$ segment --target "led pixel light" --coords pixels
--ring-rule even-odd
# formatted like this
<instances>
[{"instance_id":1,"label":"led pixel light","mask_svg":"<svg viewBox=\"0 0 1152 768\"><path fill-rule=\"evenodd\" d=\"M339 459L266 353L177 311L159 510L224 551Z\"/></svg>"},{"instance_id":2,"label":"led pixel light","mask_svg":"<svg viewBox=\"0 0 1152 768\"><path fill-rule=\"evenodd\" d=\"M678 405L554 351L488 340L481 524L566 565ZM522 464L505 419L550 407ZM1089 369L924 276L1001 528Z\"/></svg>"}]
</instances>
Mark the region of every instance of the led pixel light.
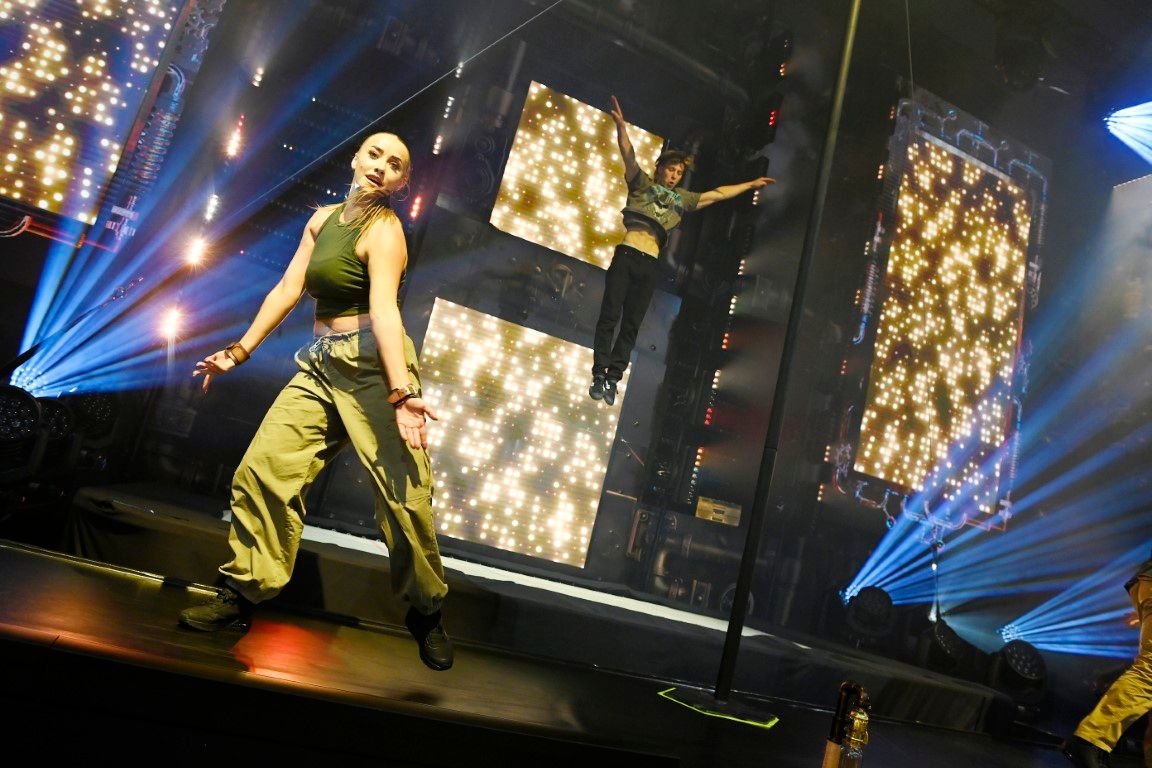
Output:
<instances>
[{"instance_id":1,"label":"led pixel light","mask_svg":"<svg viewBox=\"0 0 1152 768\"><path fill-rule=\"evenodd\" d=\"M1012 385L1021 333L1032 203L1027 192L1004 175L931 136L922 133L909 143L896 206L896 220L884 279L885 299L879 319L854 469L911 491L931 490L933 495L986 515L994 513L1005 444L1013 421Z\"/></svg>"},{"instance_id":2,"label":"led pixel light","mask_svg":"<svg viewBox=\"0 0 1152 768\"><path fill-rule=\"evenodd\" d=\"M611 262L612 251L626 233L620 212L626 203L627 189L612 117L607 113L535 82L531 83L489 222L505 232L606 269ZM639 166L651 174L664 142L659 136L630 125L629 134Z\"/></svg>"},{"instance_id":3,"label":"led pixel light","mask_svg":"<svg viewBox=\"0 0 1152 768\"><path fill-rule=\"evenodd\" d=\"M121 151L152 80L158 73L161 55L183 3L154 0L78 0L68 3L41 3L0 0L0 22L16 33L2 37L0 57L0 196L89 223L93 222L103 193L120 161Z\"/></svg>"},{"instance_id":4,"label":"led pixel light","mask_svg":"<svg viewBox=\"0 0 1152 768\"><path fill-rule=\"evenodd\" d=\"M436 298L421 352L422 386L441 416L430 431L437 523L443 536L577 567L584 567L617 425L620 399L612 409L586 397L586 373L592 363L591 349ZM626 396L627 378L620 382L618 399Z\"/></svg>"}]
</instances>

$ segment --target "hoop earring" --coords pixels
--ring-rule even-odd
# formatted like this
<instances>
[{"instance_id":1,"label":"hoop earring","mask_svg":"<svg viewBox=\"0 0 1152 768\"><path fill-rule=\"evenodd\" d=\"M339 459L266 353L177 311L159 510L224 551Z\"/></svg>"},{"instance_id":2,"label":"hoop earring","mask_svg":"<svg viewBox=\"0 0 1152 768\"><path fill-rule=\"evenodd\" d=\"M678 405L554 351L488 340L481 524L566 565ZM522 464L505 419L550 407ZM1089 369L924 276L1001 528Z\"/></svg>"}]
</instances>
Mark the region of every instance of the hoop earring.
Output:
<instances>
[{"instance_id":1,"label":"hoop earring","mask_svg":"<svg viewBox=\"0 0 1152 768\"><path fill-rule=\"evenodd\" d=\"M390 199L395 202L404 202L409 198L411 191L409 182L407 180L403 187L390 194ZM403 189L403 197L400 196L400 189Z\"/></svg>"}]
</instances>

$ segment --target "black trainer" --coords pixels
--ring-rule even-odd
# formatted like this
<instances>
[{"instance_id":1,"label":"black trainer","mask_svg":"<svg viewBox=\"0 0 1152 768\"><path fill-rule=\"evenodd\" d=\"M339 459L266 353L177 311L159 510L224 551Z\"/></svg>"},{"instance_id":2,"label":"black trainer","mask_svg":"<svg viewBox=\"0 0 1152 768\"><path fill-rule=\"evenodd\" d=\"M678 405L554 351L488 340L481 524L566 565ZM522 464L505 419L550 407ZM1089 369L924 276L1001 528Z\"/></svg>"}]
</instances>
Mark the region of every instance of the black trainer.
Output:
<instances>
[{"instance_id":1,"label":"black trainer","mask_svg":"<svg viewBox=\"0 0 1152 768\"><path fill-rule=\"evenodd\" d=\"M603 401L608 405L613 405L617 394L617 381L606 380L604 386Z\"/></svg>"},{"instance_id":2,"label":"black trainer","mask_svg":"<svg viewBox=\"0 0 1152 768\"><path fill-rule=\"evenodd\" d=\"M1109 768L1110 764L1108 752L1093 744L1077 736L1071 736L1062 743L1060 747L1061 753L1078 768Z\"/></svg>"},{"instance_id":3,"label":"black trainer","mask_svg":"<svg viewBox=\"0 0 1152 768\"><path fill-rule=\"evenodd\" d=\"M185 609L180 613L180 623L194 629L210 632L225 629L248 629L254 604L229 587L224 587L219 589L216 595L207 603Z\"/></svg>"},{"instance_id":4,"label":"black trainer","mask_svg":"<svg viewBox=\"0 0 1152 768\"><path fill-rule=\"evenodd\" d=\"M604 375L594 375L589 390L590 397L595 400L600 400L604 398L606 382Z\"/></svg>"},{"instance_id":5,"label":"black trainer","mask_svg":"<svg viewBox=\"0 0 1152 768\"><path fill-rule=\"evenodd\" d=\"M441 621L441 611L428 615L421 614L414 607L410 607L405 618L405 626L419 645L419 655L423 663L430 668L437 671L445 671L452 667L454 659L454 648L452 642L443 628Z\"/></svg>"}]
</instances>

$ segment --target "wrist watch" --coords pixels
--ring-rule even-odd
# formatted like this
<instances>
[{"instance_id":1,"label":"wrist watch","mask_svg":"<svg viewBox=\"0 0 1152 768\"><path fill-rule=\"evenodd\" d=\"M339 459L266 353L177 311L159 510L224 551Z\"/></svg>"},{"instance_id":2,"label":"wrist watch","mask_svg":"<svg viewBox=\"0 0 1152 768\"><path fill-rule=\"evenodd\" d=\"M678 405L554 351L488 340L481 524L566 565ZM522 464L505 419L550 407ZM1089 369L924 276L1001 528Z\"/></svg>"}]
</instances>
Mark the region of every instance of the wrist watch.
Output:
<instances>
[{"instance_id":1,"label":"wrist watch","mask_svg":"<svg viewBox=\"0 0 1152 768\"><path fill-rule=\"evenodd\" d=\"M410 383L400 388L395 388L391 390L387 398L388 404L396 405L407 399L414 397L419 397L420 393L418 389Z\"/></svg>"}]
</instances>

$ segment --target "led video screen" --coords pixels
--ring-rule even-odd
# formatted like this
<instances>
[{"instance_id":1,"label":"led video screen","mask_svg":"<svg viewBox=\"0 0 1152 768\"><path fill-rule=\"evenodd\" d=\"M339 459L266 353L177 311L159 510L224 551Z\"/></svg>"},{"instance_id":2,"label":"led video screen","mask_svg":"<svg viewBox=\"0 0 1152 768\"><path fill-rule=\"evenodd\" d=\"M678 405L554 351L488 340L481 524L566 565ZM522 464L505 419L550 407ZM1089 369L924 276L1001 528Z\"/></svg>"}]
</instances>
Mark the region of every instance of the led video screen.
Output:
<instances>
[{"instance_id":1,"label":"led video screen","mask_svg":"<svg viewBox=\"0 0 1152 768\"><path fill-rule=\"evenodd\" d=\"M983 515L993 512L1003 462L1002 451L1012 425L1012 386L1019 350L1033 202L1028 192L1001 173L927 134L919 134L907 145L884 281L884 291L854 467L857 471L916 492L931 488L944 498L969 502Z\"/></svg>"},{"instance_id":2,"label":"led video screen","mask_svg":"<svg viewBox=\"0 0 1152 768\"><path fill-rule=\"evenodd\" d=\"M628 378L622 379L615 408L607 408L587 396L587 372L591 366L591 349L437 298L421 350L422 384L441 415L431 431L438 530L444 536L577 567L584 567Z\"/></svg>"},{"instance_id":3,"label":"led video screen","mask_svg":"<svg viewBox=\"0 0 1152 768\"><path fill-rule=\"evenodd\" d=\"M626 203L627 189L612 115L533 81L527 96L489 223L502 231L605 269L610 265L613 250L625 233L620 211ZM661 137L629 124L629 135L640 167L651 174L664 142ZM610 104L610 93L604 99Z\"/></svg>"},{"instance_id":4,"label":"led video screen","mask_svg":"<svg viewBox=\"0 0 1152 768\"><path fill-rule=\"evenodd\" d=\"M184 3L153 0L79 0L36 2L0 1L0 78L4 92L0 105L0 143L4 159L0 169L0 196L92 224L103 194L120 161L122 151L154 77L164 75L158 70L163 51Z\"/></svg>"}]
</instances>

